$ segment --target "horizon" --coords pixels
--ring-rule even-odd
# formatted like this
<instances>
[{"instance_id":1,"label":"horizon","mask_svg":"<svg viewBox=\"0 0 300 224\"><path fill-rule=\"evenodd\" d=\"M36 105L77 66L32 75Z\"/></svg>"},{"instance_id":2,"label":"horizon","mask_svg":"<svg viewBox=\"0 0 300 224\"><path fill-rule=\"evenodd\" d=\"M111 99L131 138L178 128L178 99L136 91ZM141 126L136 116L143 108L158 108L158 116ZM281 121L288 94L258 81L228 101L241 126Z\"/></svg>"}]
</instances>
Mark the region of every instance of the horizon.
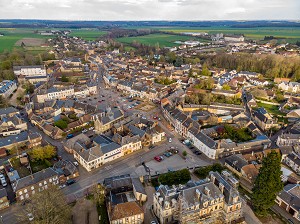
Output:
<instances>
[{"instance_id":1,"label":"horizon","mask_svg":"<svg viewBox=\"0 0 300 224\"><path fill-rule=\"evenodd\" d=\"M163 20L170 21L194 21L229 20L300 20L299 16L300 2L296 0L246 0L242 1L236 0L227 0L226 2L222 0L134 0L79 0L75 1L67 0L12 0L9 2L4 2L4 0L0 0L1 5L0 14L0 19L30 19L49 20L86 21L136 21L140 20L145 21L159 21ZM21 7L22 12L18 11Z\"/></svg>"}]
</instances>

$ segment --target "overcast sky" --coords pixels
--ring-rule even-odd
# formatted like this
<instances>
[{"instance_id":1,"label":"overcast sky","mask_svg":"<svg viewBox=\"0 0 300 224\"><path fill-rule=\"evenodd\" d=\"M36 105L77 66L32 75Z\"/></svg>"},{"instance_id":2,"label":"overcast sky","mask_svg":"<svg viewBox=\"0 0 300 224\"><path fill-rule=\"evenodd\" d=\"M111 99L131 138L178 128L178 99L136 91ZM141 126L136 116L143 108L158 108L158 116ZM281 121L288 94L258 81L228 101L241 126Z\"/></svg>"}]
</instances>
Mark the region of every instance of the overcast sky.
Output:
<instances>
[{"instance_id":1,"label":"overcast sky","mask_svg":"<svg viewBox=\"0 0 300 224\"><path fill-rule=\"evenodd\" d=\"M0 19L46 19L69 20L258 20L262 19L279 20L291 19L296 20L300 20L300 0L0 0Z\"/></svg>"}]
</instances>

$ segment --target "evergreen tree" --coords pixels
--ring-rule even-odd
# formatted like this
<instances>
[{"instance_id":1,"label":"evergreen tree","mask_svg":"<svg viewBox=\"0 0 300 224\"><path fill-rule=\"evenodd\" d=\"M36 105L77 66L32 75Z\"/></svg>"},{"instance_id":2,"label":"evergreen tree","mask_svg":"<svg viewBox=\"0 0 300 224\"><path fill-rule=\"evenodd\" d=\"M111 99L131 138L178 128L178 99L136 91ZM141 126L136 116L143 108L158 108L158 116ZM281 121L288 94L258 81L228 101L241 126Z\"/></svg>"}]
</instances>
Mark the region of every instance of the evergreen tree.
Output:
<instances>
[{"instance_id":1,"label":"evergreen tree","mask_svg":"<svg viewBox=\"0 0 300 224\"><path fill-rule=\"evenodd\" d=\"M280 176L282 175L280 163L280 156L274 151L270 153L263 159L262 166L259 171L259 173L255 181L253 189L252 200L254 206L254 210L261 215L265 215L268 209L274 205L277 193L283 189L283 184Z\"/></svg>"}]
</instances>

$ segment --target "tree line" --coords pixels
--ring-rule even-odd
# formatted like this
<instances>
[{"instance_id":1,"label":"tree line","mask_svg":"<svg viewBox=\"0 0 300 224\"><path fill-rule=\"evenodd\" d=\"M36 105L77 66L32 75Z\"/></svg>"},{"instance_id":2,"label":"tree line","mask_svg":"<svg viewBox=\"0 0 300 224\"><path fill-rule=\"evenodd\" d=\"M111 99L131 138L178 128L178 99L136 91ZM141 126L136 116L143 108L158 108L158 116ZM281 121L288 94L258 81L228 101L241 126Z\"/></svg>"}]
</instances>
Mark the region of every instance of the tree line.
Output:
<instances>
[{"instance_id":1,"label":"tree line","mask_svg":"<svg viewBox=\"0 0 300 224\"><path fill-rule=\"evenodd\" d=\"M11 52L7 51L5 51L0 54L0 81L5 80L11 80L15 79L15 76L13 72L13 66L30 65L40 65L42 64L44 60L48 60L55 59L55 56L46 52L36 55L34 55L25 51L21 50L16 50L16 49Z\"/></svg>"},{"instance_id":2,"label":"tree line","mask_svg":"<svg viewBox=\"0 0 300 224\"><path fill-rule=\"evenodd\" d=\"M267 78L275 78L280 77L291 78L296 81L300 79L300 57L285 57L281 55L258 55L243 53L231 54L233 55L222 53L206 58L205 61L210 67L214 67L240 71L248 71L260 73Z\"/></svg>"}]
</instances>

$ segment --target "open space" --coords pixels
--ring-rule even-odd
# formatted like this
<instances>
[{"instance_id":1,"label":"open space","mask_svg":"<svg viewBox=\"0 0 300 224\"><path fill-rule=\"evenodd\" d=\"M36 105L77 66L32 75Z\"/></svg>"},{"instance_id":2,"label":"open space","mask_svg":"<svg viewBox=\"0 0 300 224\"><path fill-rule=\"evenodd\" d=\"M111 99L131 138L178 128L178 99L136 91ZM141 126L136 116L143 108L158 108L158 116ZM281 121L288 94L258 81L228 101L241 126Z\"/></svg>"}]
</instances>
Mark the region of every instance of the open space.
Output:
<instances>
[{"instance_id":1,"label":"open space","mask_svg":"<svg viewBox=\"0 0 300 224\"><path fill-rule=\"evenodd\" d=\"M286 115L283 112L279 111L279 107L275 105L267 104L261 102L257 102L257 105L260 107L264 107L267 111L269 113L275 115L282 115L280 116Z\"/></svg>"},{"instance_id":2,"label":"open space","mask_svg":"<svg viewBox=\"0 0 300 224\"><path fill-rule=\"evenodd\" d=\"M197 40L201 42L204 42L205 40L199 38L186 36L177 35L163 34L151 34L149 35L142 36L136 37L127 37L117 38L116 40L119 42L127 44L130 44L135 41L140 43L143 44L153 46L157 44L158 42L159 46L160 47L169 47L178 46L180 45L173 42L178 41L180 41Z\"/></svg>"},{"instance_id":3,"label":"open space","mask_svg":"<svg viewBox=\"0 0 300 224\"><path fill-rule=\"evenodd\" d=\"M100 37L104 35L106 33L105 31L101 31L97 29L75 29L71 30L70 36L76 36L86 40L95 40Z\"/></svg>"},{"instance_id":4,"label":"open space","mask_svg":"<svg viewBox=\"0 0 300 224\"><path fill-rule=\"evenodd\" d=\"M206 32L209 34L221 33L228 34L244 34L246 38L253 39L261 40L266 36L273 36L277 38L281 38L285 39L294 43L300 40L300 28L298 27L265 27L243 28L236 28L221 26L214 26L210 27L156 27L156 28L163 31L168 31L176 33L187 32Z\"/></svg>"},{"instance_id":5,"label":"open space","mask_svg":"<svg viewBox=\"0 0 300 224\"><path fill-rule=\"evenodd\" d=\"M2 52L5 50L11 51L13 48L20 45L16 44L16 43L24 38L30 38L41 39L41 43L44 40L49 38L49 36L43 36L39 34L35 33L34 34L34 29L19 28L17 29L7 28L3 28L1 29L0 30L0 34L4 35L2 36L0 36L0 52Z\"/></svg>"}]
</instances>

